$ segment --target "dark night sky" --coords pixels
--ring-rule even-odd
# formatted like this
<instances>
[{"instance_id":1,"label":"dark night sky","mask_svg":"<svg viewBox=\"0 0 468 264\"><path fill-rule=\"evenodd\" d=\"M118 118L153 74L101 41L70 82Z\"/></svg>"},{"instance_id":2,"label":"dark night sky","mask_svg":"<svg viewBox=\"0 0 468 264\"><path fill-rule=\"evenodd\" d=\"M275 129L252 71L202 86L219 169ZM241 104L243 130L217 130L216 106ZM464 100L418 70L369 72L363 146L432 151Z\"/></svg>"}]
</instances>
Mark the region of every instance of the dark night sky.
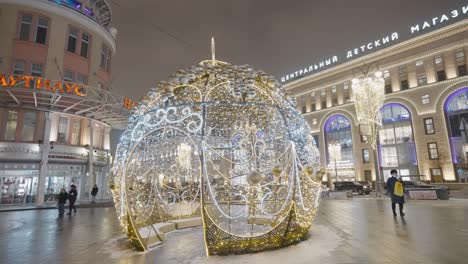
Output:
<instances>
[{"instance_id":1,"label":"dark night sky","mask_svg":"<svg viewBox=\"0 0 468 264\"><path fill-rule=\"evenodd\" d=\"M219 0L109 0L112 6L113 16L113 24L119 31L117 43L117 53L113 61L113 70L112 83L114 92L136 99L144 95L150 87L155 87L159 81L167 79L173 72L193 65L204 59L210 58L210 37L215 36L217 59L236 64L249 64L258 70L263 70L279 79L282 75L336 54L343 56L347 51L395 32L400 33L400 40L406 39L410 26L450 12L468 4L468 0L295 0L237 0L233 1Z\"/></svg>"}]
</instances>

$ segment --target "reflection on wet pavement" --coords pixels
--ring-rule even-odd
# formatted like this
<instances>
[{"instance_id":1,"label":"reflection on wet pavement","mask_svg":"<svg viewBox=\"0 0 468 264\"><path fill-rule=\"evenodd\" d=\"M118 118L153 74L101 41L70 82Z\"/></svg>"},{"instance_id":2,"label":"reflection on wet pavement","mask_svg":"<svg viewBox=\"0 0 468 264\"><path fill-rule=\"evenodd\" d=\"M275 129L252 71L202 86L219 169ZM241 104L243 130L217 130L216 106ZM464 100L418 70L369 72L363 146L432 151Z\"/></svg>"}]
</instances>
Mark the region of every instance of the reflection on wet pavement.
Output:
<instances>
[{"instance_id":1,"label":"reflection on wet pavement","mask_svg":"<svg viewBox=\"0 0 468 264\"><path fill-rule=\"evenodd\" d=\"M388 200L362 199L344 201L334 200L323 201L320 207L319 213L311 229L308 240L287 248L255 254L245 255L205 257L203 236L201 227L177 231L167 234L167 239L164 244L153 249L147 253L135 252L128 244L121 232L113 208L95 208L79 209L77 216L58 218L55 210L8 212L0 213L0 263L130 263L237 263L386 263L464 263L468 256L468 200L434 201L409 202L406 206L407 214L405 218L392 216Z\"/></svg>"}]
</instances>

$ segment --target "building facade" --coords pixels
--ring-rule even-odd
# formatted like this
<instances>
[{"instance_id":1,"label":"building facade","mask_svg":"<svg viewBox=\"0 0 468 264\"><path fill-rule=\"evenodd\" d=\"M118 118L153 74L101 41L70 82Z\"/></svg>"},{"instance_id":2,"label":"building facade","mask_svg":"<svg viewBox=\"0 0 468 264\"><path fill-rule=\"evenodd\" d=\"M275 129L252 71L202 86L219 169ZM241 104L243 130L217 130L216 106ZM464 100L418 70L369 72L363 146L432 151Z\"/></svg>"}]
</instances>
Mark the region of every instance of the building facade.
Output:
<instances>
[{"instance_id":1,"label":"building facade","mask_svg":"<svg viewBox=\"0 0 468 264\"><path fill-rule=\"evenodd\" d=\"M111 10L105 0L0 0L0 185L1 195L0 204L46 203L55 201L55 194L63 187L69 188L72 183L77 186L80 200L88 200L93 185L97 184L100 189L97 199L111 198L108 185L111 159L110 146L110 130L124 127L132 101L111 93L111 59L116 50L116 30L110 26L111 20Z\"/></svg>"},{"instance_id":2,"label":"building facade","mask_svg":"<svg viewBox=\"0 0 468 264\"><path fill-rule=\"evenodd\" d=\"M386 180L391 169L397 169L401 175L434 182L468 182L468 78L467 74L468 52L468 19L453 24L346 62L290 82L285 85L287 92L296 98L298 110L302 112L320 149L322 166L327 169L329 175L324 177L323 181L375 181L375 174L372 150L365 137L361 135L355 112L353 91L351 87L351 79L363 76L363 72L370 67L371 72L378 70L382 72L385 80L386 102L381 109L382 125L378 134L378 155L380 168Z\"/></svg>"}]
</instances>

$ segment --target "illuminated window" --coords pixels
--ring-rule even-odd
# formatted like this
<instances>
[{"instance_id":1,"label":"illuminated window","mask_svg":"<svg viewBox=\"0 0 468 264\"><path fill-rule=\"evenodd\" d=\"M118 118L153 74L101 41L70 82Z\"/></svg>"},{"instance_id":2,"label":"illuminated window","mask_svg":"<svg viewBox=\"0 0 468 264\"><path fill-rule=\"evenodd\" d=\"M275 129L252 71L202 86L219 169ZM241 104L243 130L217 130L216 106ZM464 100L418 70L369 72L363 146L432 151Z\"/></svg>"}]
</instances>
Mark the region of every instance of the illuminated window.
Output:
<instances>
[{"instance_id":1,"label":"illuminated window","mask_svg":"<svg viewBox=\"0 0 468 264\"><path fill-rule=\"evenodd\" d=\"M464 51L463 50L460 50L456 51L455 55L456 61L464 61L465 57Z\"/></svg>"},{"instance_id":2,"label":"illuminated window","mask_svg":"<svg viewBox=\"0 0 468 264\"><path fill-rule=\"evenodd\" d=\"M49 20L45 18L41 17L39 17L36 32L36 43L45 44L46 44L47 34L49 22Z\"/></svg>"},{"instance_id":3,"label":"illuminated window","mask_svg":"<svg viewBox=\"0 0 468 264\"><path fill-rule=\"evenodd\" d=\"M43 65L41 64L32 63L31 68L31 76L40 77L44 76L43 75Z\"/></svg>"},{"instance_id":4,"label":"illuminated window","mask_svg":"<svg viewBox=\"0 0 468 264\"><path fill-rule=\"evenodd\" d=\"M383 76L385 80L386 79L390 77L390 74L388 70L386 70L383 72Z\"/></svg>"},{"instance_id":5,"label":"illuminated window","mask_svg":"<svg viewBox=\"0 0 468 264\"><path fill-rule=\"evenodd\" d=\"M74 72L67 70L65 70L64 73L63 80L67 82L72 82L70 83L74 82Z\"/></svg>"},{"instance_id":6,"label":"illuminated window","mask_svg":"<svg viewBox=\"0 0 468 264\"><path fill-rule=\"evenodd\" d=\"M25 73L25 61L21 60L16 60L14 65L13 74L18 75L24 75Z\"/></svg>"},{"instance_id":7,"label":"illuminated window","mask_svg":"<svg viewBox=\"0 0 468 264\"><path fill-rule=\"evenodd\" d=\"M362 152L363 159L363 163L370 163L370 156L369 149L363 149Z\"/></svg>"},{"instance_id":8,"label":"illuminated window","mask_svg":"<svg viewBox=\"0 0 468 264\"><path fill-rule=\"evenodd\" d=\"M433 168L429 169L431 170L431 176L442 176L442 172L440 168Z\"/></svg>"},{"instance_id":9,"label":"illuminated window","mask_svg":"<svg viewBox=\"0 0 468 264\"><path fill-rule=\"evenodd\" d=\"M34 139L34 135L36 124L36 112L25 112L23 115L23 123L21 140L24 141L33 141Z\"/></svg>"},{"instance_id":10,"label":"illuminated window","mask_svg":"<svg viewBox=\"0 0 468 264\"><path fill-rule=\"evenodd\" d=\"M70 53L75 53L77 48L77 41L79 32L78 29L70 27L69 29L68 38L68 42L67 51L72 52Z\"/></svg>"},{"instance_id":11,"label":"illuminated window","mask_svg":"<svg viewBox=\"0 0 468 264\"><path fill-rule=\"evenodd\" d=\"M57 142L63 144L67 143L68 139L68 124L69 120L68 117L60 116L59 119L58 129L57 136Z\"/></svg>"},{"instance_id":12,"label":"illuminated window","mask_svg":"<svg viewBox=\"0 0 468 264\"><path fill-rule=\"evenodd\" d=\"M429 104L430 102L429 95L423 95L421 98L422 104Z\"/></svg>"},{"instance_id":13,"label":"illuminated window","mask_svg":"<svg viewBox=\"0 0 468 264\"><path fill-rule=\"evenodd\" d=\"M436 57L435 55L434 61L435 59L435 64L437 65L443 63L443 59L442 55L437 55Z\"/></svg>"},{"instance_id":14,"label":"illuminated window","mask_svg":"<svg viewBox=\"0 0 468 264\"><path fill-rule=\"evenodd\" d=\"M29 41L31 28L32 20L32 15L28 14L22 14L21 17L21 21L19 31L19 40L28 41Z\"/></svg>"},{"instance_id":15,"label":"illuminated window","mask_svg":"<svg viewBox=\"0 0 468 264\"><path fill-rule=\"evenodd\" d=\"M428 147L429 157L431 160L437 160L439 158L438 154L437 143L428 143Z\"/></svg>"},{"instance_id":16,"label":"illuminated window","mask_svg":"<svg viewBox=\"0 0 468 264\"><path fill-rule=\"evenodd\" d=\"M16 139L16 133L18 117L18 112L16 111L8 111L7 114L6 127L5 129L4 140L7 140L12 141Z\"/></svg>"},{"instance_id":17,"label":"illuminated window","mask_svg":"<svg viewBox=\"0 0 468 264\"><path fill-rule=\"evenodd\" d=\"M420 86L427 84L427 77L425 73L421 73L423 74L419 74L417 77L419 87Z\"/></svg>"},{"instance_id":18,"label":"illuminated window","mask_svg":"<svg viewBox=\"0 0 468 264\"><path fill-rule=\"evenodd\" d=\"M425 118L424 121L425 131L426 135L433 134L435 133L434 125L433 120L433 118Z\"/></svg>"},{"instance_id":19,"label":"illuminated window","mask_svg":"<svg viewBox=\"0 0 468 264\"><path fill-rule=\"evenodd\" d=\"M416 64L416 67L419 67L423 65L423 60L421 59L419 60L417 60L415 64Z\"/></svg>"}]
</instances>

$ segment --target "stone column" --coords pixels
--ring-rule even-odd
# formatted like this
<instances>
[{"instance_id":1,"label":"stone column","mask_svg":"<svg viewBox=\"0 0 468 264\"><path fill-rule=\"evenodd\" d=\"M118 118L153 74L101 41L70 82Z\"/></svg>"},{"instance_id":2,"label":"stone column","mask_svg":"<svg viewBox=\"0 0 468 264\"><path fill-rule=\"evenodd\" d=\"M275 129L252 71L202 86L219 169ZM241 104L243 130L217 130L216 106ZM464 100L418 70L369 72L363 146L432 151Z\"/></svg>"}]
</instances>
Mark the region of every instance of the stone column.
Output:
<instances>
[{"instance_id":1,"label":"stone column","mask_svg":"<svg viewBox=\"0 0 468 264\"><path fill-rule=\"evenodd\" d=\"M45 187L45 183L48 171L47 167L48 163L48 159L50 147L50 143L51 121L51 116L50 112L45 112L45 121L44 136L42 148L42 153L39 171L38 187L36 199L36 204L41 206L44 202Z\"/></svg>"}]
</instances>

